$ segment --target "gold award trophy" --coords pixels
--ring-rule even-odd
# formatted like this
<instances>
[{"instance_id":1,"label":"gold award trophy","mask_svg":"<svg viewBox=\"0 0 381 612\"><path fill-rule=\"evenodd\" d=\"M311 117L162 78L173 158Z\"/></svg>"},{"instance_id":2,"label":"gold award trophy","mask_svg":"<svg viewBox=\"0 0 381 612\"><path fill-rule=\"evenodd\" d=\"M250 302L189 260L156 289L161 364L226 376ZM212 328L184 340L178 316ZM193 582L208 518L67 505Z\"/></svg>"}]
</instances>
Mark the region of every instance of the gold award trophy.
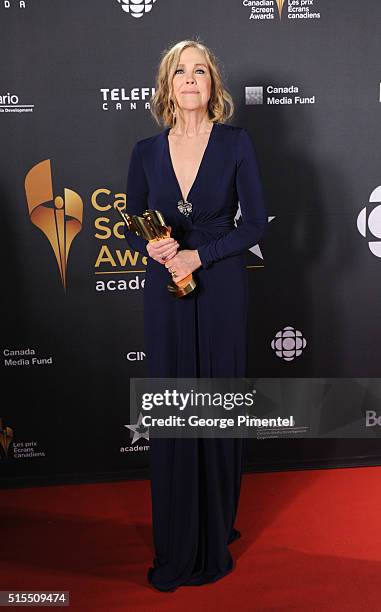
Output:
<instances>
[{"instance_id":1,"label":"gold award trophy","mask_svg":"<svg viewBox=\"0 0 381 612\"><path fill-rule=\"evenodd\" d=\"M143 216L131 215L124 211L115 204L114 206L122 218L128 230L145 239L151 242L170 237L170 229L166 224L163 215L158 210L147 210L143 212ZM177 282L172 278L167 286L167 290L179 297L183 297L193 291L196 286L196 283L191 273Z\"/></svg>"}]
</instances>

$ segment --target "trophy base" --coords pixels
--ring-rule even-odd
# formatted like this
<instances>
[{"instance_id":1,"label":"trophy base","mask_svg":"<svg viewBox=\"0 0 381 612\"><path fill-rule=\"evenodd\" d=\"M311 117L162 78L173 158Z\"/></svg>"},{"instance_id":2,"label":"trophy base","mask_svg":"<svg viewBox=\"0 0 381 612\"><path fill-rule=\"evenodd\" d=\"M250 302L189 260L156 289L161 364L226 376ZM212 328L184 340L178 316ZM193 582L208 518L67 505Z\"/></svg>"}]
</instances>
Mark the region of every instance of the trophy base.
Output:
<instances>
[{"instance_id":1,"label":"trophy base","mask_svg":"<svg viewBox=\"0 0 381 612\"><path fill-rule=\"evenodd\" d=\"M181 280L176 284L172 279L167 286L168 291L176 295L176 297L182 297L189 294L194 290L196 286L196 282L193 278L192 273Z\"/></svg>"}]
</instances>

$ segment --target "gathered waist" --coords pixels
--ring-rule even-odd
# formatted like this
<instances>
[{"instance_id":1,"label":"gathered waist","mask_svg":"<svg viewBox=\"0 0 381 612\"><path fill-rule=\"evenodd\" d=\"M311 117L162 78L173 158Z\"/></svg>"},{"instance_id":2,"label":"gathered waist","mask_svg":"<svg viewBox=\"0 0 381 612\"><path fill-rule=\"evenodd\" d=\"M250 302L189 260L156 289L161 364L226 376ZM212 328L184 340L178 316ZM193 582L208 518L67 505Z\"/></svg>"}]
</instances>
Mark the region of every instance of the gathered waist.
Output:
<instances>
[{"instance_id":1,"label":"gathered waist","mask_svg":"<svg viewBox=\"0 0 381 612\"><path fill-rule=\"evenodd\" d=\"M228 231L235 228L234 222L231 216L221 217L215 219L211 219L206 221L197 221L193 222L189 217L186 224L181 228L185 233L197 231L211 233L219 233L224 231Z\"/></svg>"}]
</instances>

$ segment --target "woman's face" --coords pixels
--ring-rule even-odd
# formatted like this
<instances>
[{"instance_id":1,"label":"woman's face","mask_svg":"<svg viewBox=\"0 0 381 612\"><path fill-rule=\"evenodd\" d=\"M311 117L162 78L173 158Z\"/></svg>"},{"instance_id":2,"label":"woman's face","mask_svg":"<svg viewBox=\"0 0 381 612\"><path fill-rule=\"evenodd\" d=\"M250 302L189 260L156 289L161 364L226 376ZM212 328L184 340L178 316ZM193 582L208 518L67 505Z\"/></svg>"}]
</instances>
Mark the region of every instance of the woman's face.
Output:
<instances>
[{"instance_id":1,"label":"woman's face","mask_svg":"<svg viewBox=\"0 0 381 612\"><path fill-rule=\"evenodd\" d=\"M211 92L211 75L204 55L199 49L192 47L188 47L182 51L173 79L173 92L179 107L184 110L191 110L204 109L206 111Z\"/></svg>"}]
</instances>

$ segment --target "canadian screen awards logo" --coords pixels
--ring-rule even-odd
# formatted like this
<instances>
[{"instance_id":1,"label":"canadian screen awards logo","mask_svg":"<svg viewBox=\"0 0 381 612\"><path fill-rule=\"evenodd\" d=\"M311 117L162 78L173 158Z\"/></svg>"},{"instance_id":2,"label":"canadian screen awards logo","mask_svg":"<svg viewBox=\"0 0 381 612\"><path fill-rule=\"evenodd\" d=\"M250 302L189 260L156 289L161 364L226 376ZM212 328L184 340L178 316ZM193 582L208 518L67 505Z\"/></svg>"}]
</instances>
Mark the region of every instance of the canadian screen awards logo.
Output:
<instances>
[{"instance_id":1,"label":"canadian screen awards logo","mask_svg":"<svg viewBox=\"0 0 381 612\"><path fill-rule=\"evenodd\" d=\"M27 459L46 457L46 452L43 450L39 450L39 444L38 440L21 440L16 438L14 430L6 423L4 418L0 416L0 460Z\"/></svg>"},{"instance_id":2,"label":"canadian screen awards logo","mask_svg":"<svg viewBox=\"0 0 381 612\"><path fill-rule=\"evenodd\" d=\"M13 429L5 424L4 419L0 416L0 459L7 459L10 455L10 450L11 452L10 446L13 441L14 434Z\"/></svg>"},{"instance_id":3,"label":"canadian screen awards logo","mask_svg":"<svg viewBox=\"0 0 381 612\"><path fill-rule=\"evenodd\" d=\"M25 189L30 221L43 232L52 247L58 266L64 291L67 287L67 268L69 253L73 240L82 231L83 205L81 197L71 189L64 188L64 197L58 196L53 197L53 187L51 165L50 158L37 164L30 169L25 178Z\"/></svg>"},{"instance_id":4,"label":"canadian screen awards logo","mask_svg":"<svg viewBox=\"0 0 381 612\"><path fill-rule=\"evenodd\" d=\"M258 21L279 19L281 22L286 19L293 20L320 19L320 11L316 10L320 0L242 0L242 6L250 8L249 19Z\"/></svg>"},{"instance_id":5,"label":"canadian screen awards logo","mask_svg":"<svg viewBox=\"0 0 381 612\"><path fill-rule=\"evenodd\" d=\"M121 6L123 10L128 13L132 16L136 18L140 18L146 13L150 12L154 3L157 1L155 0L117 0Z\"/></svg>"}]
</instances>

